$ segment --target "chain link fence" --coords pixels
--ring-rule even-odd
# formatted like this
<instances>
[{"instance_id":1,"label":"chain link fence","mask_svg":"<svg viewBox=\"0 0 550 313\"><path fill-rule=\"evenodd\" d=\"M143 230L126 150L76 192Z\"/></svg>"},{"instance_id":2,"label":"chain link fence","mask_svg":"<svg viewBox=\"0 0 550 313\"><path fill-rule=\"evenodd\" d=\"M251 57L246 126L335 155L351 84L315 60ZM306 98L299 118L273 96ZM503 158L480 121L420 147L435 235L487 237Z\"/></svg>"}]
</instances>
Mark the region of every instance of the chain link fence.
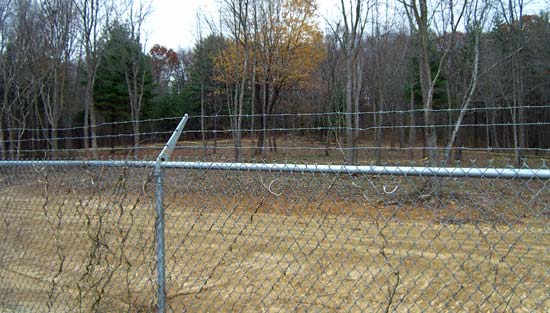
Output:
<instances>
[{"instance_id":1,"label":"chain link fence","mask_svg":"<svg viewBox=\"0 0 550 313\"><path fill-rule=\"evenodd\" d=\"M233 150L230 137L192 138L193 130L184 133L186 140L174 154L185 161L168 161L178 135L173 135L159 156L159 146L142 146L152 152L142 156L149 161L127 160L135 147L122 147L126 160L0 161L0 312L148 312L319 311L323 312L458 311L517 311L544 312L550 310L550 172L543 155L537 164L538 150L519 168L513 168L511 154L503 150L501 159L485 158L480 162L457 162L451 167L430 167L419 162L386 164L368 160L373 151L366 145L356 147L363 152L359 166L338 166L342 147L319 146L310 134L287 128L278 137L278 152L271 148L259 151L271 157L262 159L252 153L258 148L252 137L243 141L243 160L250 163L228 163ZM385 147L387 157L401 160L408 156L404 148ZM325 165L302 164L295 159L311 156ZM276 158L289 160L278 164ZM276 147L274 136L270 145Z\"/></svg>"},{"instance_id":2,"label":"chain link fence","mask_svg":"<svg viewBox=\"0 0 550 313\"><path fill-rule=\"evenodd\" d=\"M462 168L446 169L446 178L420 171L428 168L384 167L331 167L296 165L165 162L163 166L164 176L166 303L167 311L432 311L547 311L550 307L550 225L550 182L548 169L494 170L496 177L470 177ZM155 187L152 162L64 162L3 162L0 168L1 187L0 308L2 312L79 311L155 311L157 307L157 280L155 242ZM480 173L491 173L490 169L478 169Z\"/></svg>"}]
</instances>

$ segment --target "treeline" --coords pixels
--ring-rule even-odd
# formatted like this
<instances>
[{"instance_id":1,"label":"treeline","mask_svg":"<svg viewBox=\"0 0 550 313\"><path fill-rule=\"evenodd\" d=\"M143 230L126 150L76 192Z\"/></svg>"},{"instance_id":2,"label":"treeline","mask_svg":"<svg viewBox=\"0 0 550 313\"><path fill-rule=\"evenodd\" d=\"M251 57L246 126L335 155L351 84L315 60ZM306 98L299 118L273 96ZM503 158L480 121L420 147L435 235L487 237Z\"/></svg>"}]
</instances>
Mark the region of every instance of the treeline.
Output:
<instances>
[{"instance_id":1,"label":"treeline","mask_svg":"<svg viewBox=\"0 0 550 313\"><path fill-rule=\"evenodd\" d=\"M518 164L526 151L534 148L539 151L550 148L550 22L548 12L525 14L527 6L522 0L426 1L344 1L335 3L335 17L325 19L326 29L322 29L316 3L310 0L227 0L220 4L219 16L201 20L194 49L178 51L156 44L146 52L143 25L150 11L146 2L97 0L0 0L0 157L16 159L41 150L43 156L54 156L59 150L86 149L95 155L101 148L131 145L137 148L175 125L173 120L143 124L137 120L182 116L185 112L197 117L188 126L204 144L225 129L233 142L235 160L242 160L243 135L247 130L259 156L276 149L280 129L317 128L316 134L324 142L338 142L344 149L346 163L357 163L357 146L367 141L377 148L390 143L405 147L424 147L426 156L432 164L450 161L453 147L476 146L513 151ZM295 118L280 113L318 113ZM375 158L380 162L379 149Z\"/></svg>"}]
</instances>

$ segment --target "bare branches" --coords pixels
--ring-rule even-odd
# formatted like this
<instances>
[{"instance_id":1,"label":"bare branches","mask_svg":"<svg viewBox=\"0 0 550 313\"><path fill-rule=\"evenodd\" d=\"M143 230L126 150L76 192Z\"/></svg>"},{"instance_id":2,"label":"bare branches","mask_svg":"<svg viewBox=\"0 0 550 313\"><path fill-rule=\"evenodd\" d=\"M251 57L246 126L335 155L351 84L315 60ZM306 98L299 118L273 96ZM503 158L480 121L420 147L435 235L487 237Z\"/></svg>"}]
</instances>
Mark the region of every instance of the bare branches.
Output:
<instances>
[{"instance_id":1,"label":"bare branches","mask_svg":"<svg viewBox=\"0 0 550 313\"><path fill-rule=\"evenodd\" d=\"M345 58L345 67L346 79L345 96L346 118L346 145L347 147L345 160L347 164L355 164L357 161L357 154L354 148L358 137L357 133L352 131L353 127L359 125L359 119L358 115L352 116L351 114L359 112L359 104L361 96L363 71L363 59L361 55L364 48L363 43L365 29L368 19L371 2L357 1L350 0L349 7L345 5L344 0L340 1L340 11L344 23L342 35L339 32L332 34L338 38ZM339 30L338 25L332 29Z\"/></svg>"}]
</instances>

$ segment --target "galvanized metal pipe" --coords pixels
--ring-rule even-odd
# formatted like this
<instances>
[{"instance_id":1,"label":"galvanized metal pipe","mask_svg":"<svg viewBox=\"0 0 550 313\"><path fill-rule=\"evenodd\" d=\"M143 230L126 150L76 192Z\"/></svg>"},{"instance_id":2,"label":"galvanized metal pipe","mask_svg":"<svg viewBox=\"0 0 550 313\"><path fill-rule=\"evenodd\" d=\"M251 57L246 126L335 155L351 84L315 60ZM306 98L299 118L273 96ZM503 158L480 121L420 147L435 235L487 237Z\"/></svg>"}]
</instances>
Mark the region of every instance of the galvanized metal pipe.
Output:
<instances>
[{"instance_id":1,"label":"galvanized metal pipe","mask_svg":"<svg viewBox=\"0 0 550 313\"><path fill-rule=\"evenodd\" d=\"M493 168L449 167L394 166L381 166L369 165L365 166L333 165L266 163L237 163L215 162L164 162L159 163L160 168L211 170L249 171L304 173L352 174L377 175L408 176L445 177L495 178L514 179L550 179L550 169L543 168L537 169ZM158 162L154 161L75 161L0 161L0 166L36 166L83 167L87 166L96 167L155 167Z\"/></svg>"},{"instance_id":2,"label":"galvanized metal pipe","mask_svg":"<svg viewBox=\"0 0 550 313\"><path fill-rule=\"evenodd\" d=\"M189 118L187 114L185 114L174 131L164 147L161 152L158 156L157 158L157 162L169 161L170 157L179 138L187 122L188 118Z\"/></svg>"},{"instance_id":3,"label":"galvanized metal pipe","mask_svg":"<svg viewBox=\"0 0 550 313\"><path fill-rule=\"evenodd\" d=\"M161 167L162 162L157 162L154 168L154 172L156 188L155 191L156 203L155 207L156 215L155 229L156 247L156 253L157 261L156 259L157 273L157 285L158 289L157 294L157 312L162 313L166 312L165 305L166 301L165 258L165 224L164 217L165 213L164 206L164 192L163 188L164 182L164 173Z\"/></svg>"}]
</instances>

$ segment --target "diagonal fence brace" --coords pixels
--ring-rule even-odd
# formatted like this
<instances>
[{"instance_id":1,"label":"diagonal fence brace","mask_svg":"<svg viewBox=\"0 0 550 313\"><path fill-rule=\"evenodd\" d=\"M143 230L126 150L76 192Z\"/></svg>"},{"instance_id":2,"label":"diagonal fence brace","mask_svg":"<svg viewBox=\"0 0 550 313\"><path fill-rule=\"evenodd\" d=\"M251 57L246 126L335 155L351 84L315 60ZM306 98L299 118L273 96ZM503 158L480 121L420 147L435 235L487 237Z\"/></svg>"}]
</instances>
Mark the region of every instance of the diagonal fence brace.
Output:
<instances>
[{"instance_id":1,"label":"diagonal fence brace","mask_svg":"<svg viewBox=\"0 0 550 313\"><path fill-rule=\"evenodd\" d=\"M169 161L170 157L179 138L188 120L188 114L185 114L183 118L181 120L169 139L156 159L157 163L165 161Z\"/></svg>"}]
</instances>

